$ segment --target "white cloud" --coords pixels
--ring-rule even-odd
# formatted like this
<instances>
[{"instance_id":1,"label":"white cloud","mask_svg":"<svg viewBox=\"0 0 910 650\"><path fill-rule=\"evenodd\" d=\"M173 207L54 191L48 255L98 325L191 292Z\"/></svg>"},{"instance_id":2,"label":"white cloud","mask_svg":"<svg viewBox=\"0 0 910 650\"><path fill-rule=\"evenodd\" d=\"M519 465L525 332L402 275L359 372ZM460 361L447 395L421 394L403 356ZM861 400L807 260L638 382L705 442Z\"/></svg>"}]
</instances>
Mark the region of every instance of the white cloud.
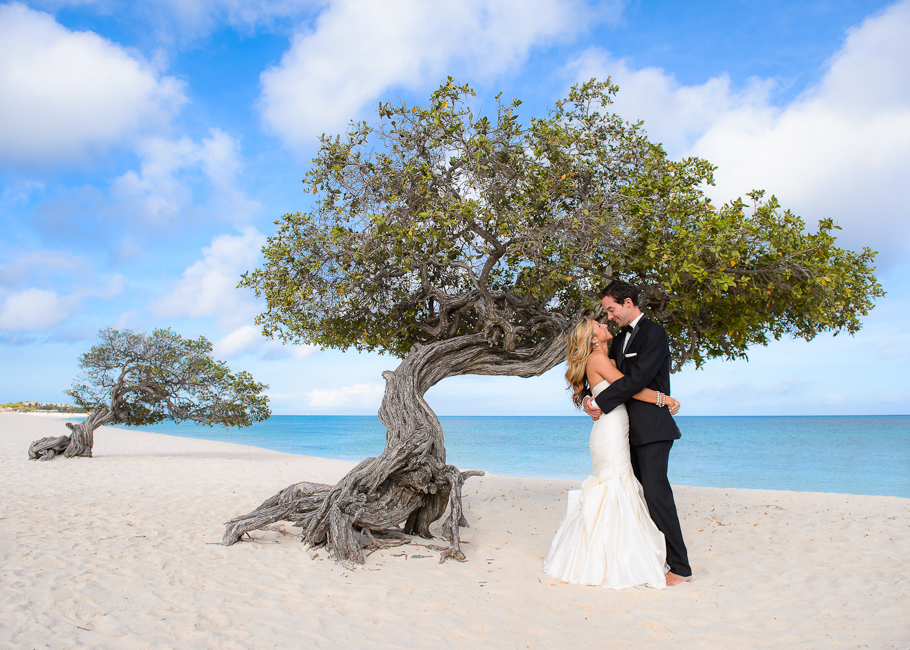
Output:
<instances>
[{"instance_id":1,"label":"white cloud","mask_svg":"<svg viewBox=\"0 0 910 650\"><path fill-rule=\"evenodd\" d=\"M0 195L0 199L5 203L12 205L28 202L33 194L43 192L46 184L42 181L28 180L14 180L6 183Z\"/></svg>"},{"instance_id":2,"label":"white cloud","mask_svg":"<svg viewBox=\"0 0 910 650\"><path fill-rule=\"evenodd\" d=\"M69 319L80 310L83 301L97 298L106 299L121 295L125 290L128 282L122 274L98 275L87 260L63 251L47 250L36 250L22 253L15 257L10 257L6 264L0 264L0 330L26 331L47 329Z\"/></svg>"},{"instance_id":3,"label":"white cloud","mask_svg":"<svg viewBox=\"0 0 910 650\"><path fill-rule=\"evenodd\" d=\"M689 150L696 141L719 121L744 110L757 110L768 106L770 94L776 85L770 80L750 79L745 89L737 92L726 74L711 78L701 84L684 87L671 75L659 68L634 69L627 59L616 59L608 52L596 47L585 51L570 64L574 77L581 82L595 77L604 81L608 76L620 89L611 110L630 121L643 120L650 139L662 143L671 155L679 155Z\"/></svg>"},{"instance_id":4,"label":"white cloud","mask_svg":"<svg viewBox=\"0 0 910 650\"><path fill-rule=\"evenodd\" d=\"M828 99L836 101L838 112L860 119L867 117L869 109L878 114L887 114L890 110L905 114L910 100L910 41L907 37L910 26L910 3L905 0L894 4L879 14L868 17L860 25L850 29L844 47L831 58L825 79L816 92L808 94L810 99Z\"/></svg>"},{"instance_id":5,"label":"white cloud","mask_svg":"<svg viewBox=\"0 0 910 650\"><path fill-rule=\"evenodd\" d=\"M56 292L31 288L11 294L0 303L0 330L18 331L39 330L55 325L67 319L77 305L73 301L61 298Z\"/></svg>"},{"instance_id":6,"label":"white cloud","mask_svg":"<svg viewBox=\"0 0 910 650\"><path fill-rule=\"evenodd\" d=\"M261 334L260 328L251 325L247 325L236 329L224 337L213 344L214 353L219 358L230 358L259 347L262 343L263 338Z\"/></svg>"},{"instance_id":7,"label":"white cloud","mask_svg":"<svg viewBox=\"0 0 910 650\"><path fill-rule=\"evenodd\" d=\"M419 0L389 0L380 4L363 0L336 0L319 16L314 30L298 32L279 65L263 72L260 107L265 124L292 144L312 146L318 133L337 131L359 115L365 106L392 86L417 87L428 81L439 81L457 65L469 70L473 78L495 74L521 65L534 45L579 31L590 16L579 0L439 0L430 3ZM608 4L598 10L609 16L619 11Z\"/></svg>"},{"instance_id":8,"label":"white cloud","mask_svg":"<svg viewBox=\"0 0 910 650\"><path fill-rule=\"evenodd\" d=\"M92 32L73 32L58 24L51 15L14 3L0 6L0 161L16 164L38 164L79 160L91 149L118 143L150 127L166 123L174 111L186 101L182 82L162 74L146 61Z\"/></svg>"},{"instance_id":9,"label":"white cloud","mask_svg":"<svg viewBox=\"0 0 910 650\"><path fill-rule=\"evenodd\" d=\"M128 284L126 277L120 274L113 274L106 279L105 283L97 282L82 286L77 289L75 294L79 299L88 298L111 298L121 295L126 289Z\"/></svg>"},{"instance_id":10,"label":"white cloud","mask_svg":"<svg viewBox=\"0 0 910 650\"><path fill-rule=\"evenodd\" d=\"M210 246L202 249L203 258L187 268L173 290L160 298L152 305L152 312L158 317L188 316L192 318L215 317L224 323L237 325L250 321L257 310L256 304L248 290L236 289L242 273L255 267L259 260L260 251L266 238L254 228L247 227L238 235L223 234L213 238ZM247 335L238 334L233 345L239 345Z\"/></svg>"},{"instance_id":11,"label":"white cloud","mask_svg":"<svg viewBox=\"0 0 910 650\"><path fill-rule=\"evenodd\" d=\"M34 250L20 253L14 257L3 256L7 262L0 265L0 288L5 287L12 288L26 283L33 284L36 276L54 276L71 279L85 270L85 261L73 254L65 251L55 250Z\"/></svg>"},{"instance_id":12,"label":"white cloud","mask_svg":"<svg viewBox=\"0 0 910 650\"><path fill-rule=\"evenodd\" d=\"M209 212L224 215L235 224L244 223L259 209L259 203L249 199L237 188L241 164L239 145L231 136L215 128L208 137L197 143L186 137L176 140L167 140L163 138L147 138L138 145L142 161L139 171L131 170L114 180L112 189L114 197L132 208L131 213L139 215L149 223L163 225L186 216L186 212L192 201L192 187L203 185L199 180L204 179L213 192L213 198L209 207Z\"/></svg>"},{"instance_id":13,"label":"white cloud","mask_svg":"<svg viewBox=\"0 0 910 650\"><path fill-rule=\"evenodd\" d=\"M824 396L824 403L827 405L839 405L846 404L852 401L855 396L853 393L845 392L831 392Z\"/></svg>"},{"instance_id":14,"label":"white cloud","mask_svg":"<svg viewBox=\"0 0 910 650\"><path fill-rule=\"evenodd\" d=\"M697 86L682 86L670 75L659 69L634 70L624 61L615 61L606 53L591 50L573 64L578 79L611 75L620 87L617 112L630 120L643 117L651 139L664 142L672 156L699 155L718 165L717 186L709 192L718 201L730 200L753 189L766 189L813 227L818 218L832 217L843 228L838 240L850 247L869 246L882 252L881 259L889 265L910 247L910 218L902 190L910 185L910 38L910 1L905 0L870 18L850 31L841 50L832 57L821 81L781 108L772 103L774 80L752 80L743 91L733 89L727 77L717 77Z\"/></svg>"},{"instance_id":15,"label":"white cloud","mask_svg":"<svg viewBox=\"0 0 910 650\"><path fill-rule=\"evenodd\" d=\"M250 324L262 306L250 290L237 288L242 273L256 267L259 263L260 251L267 238L254 228L246 227L239 235L223 234L212 239L211 245L202 249L202 259L189 266L171 291L155 300L149 308L155 317L175 317L184 316L196 319L211 318L216 321L216 329L228 332L213 343L214 352L220 358L233 358L251 353L262 359L288 359L301 360L313 354L318 348L311 345L291 345L262 336L260 328Z\"/></svg>"},{"instance_id":16,"label":"white cloud","mask_svg":"<svg viewBox=\"0 0 910 650\"><path fill-rule=\"evenodd\" d=\"M317 346L305 344L299 345L284 344L277 340L268 340L263 346L263 358L270 359L291 359L298 361L305 359L309 357L319 350Z\"/></svg>"},{"instance_id":17,"label":"white cloud","mask_svg":"<svg viewBox=\"0 0 910 650\"><path fill-rule=\"evenodd\" d=\"M262 336L260 328L252 325L244 325L234 330L213 344L214 353L220 358L232 358L246 353L257 352L262 357L268 359L288 359L301 360L309 356L319 348L309 345L295 345L283 344L279 341L266 338Z\"/></svg>"},{"instance_id":18,"label":"white cloud","mask_svg":"<svg viewBox=\"0 0 910 650\"><path fill-rule=\"evenodd\" d=\"M177 217L183 207L190 202L191 190L176 178L176 173L188 167L194 167L198 165L197 146L188 138L184 137L177 141L171 141L155 138L144 141L140 146L142 161L139 171L130 170L115 180L112 189L114 197L122 202L135 205L140 216L151 223L163 224Z\"/></svg>"},{"instance_id":19,"label":"white cloud","mask_svg":"<svg viewBox=\"0 0 910 650\"><path fill-rule=\"evenodd\" d=\"M336 389L314 389L307 394L310 406L317 409L324 409L340 407L346 405L351 405L351 410L356 410L368 407L379 407L385 388L383 384L375 382L368 383L357 384Z\"/></svg>"},{"instance_id":20,"label":"white cloud","mask_svg":"<svg viewBox=\"0 0 910 650\"><path fill-rule=\"evenodd\" d=\"M156 6L165 8L186 34L200 35L210 31L223 21L232 26L252 28L259 25L270 23L278 18L295 17L319 5L321 0L243 0L166 0Z\"/></svg>"},{"instance_id":21,"label":"white cloud","mask_svg":"<svg viewBox=\"0 0 910 650\"><path fill-rule=\"evenodd\" d=\"M168 44L174 41L186 42L204 37L225 24L232 26L242 32L250 32L261 26L274 26L280 19L299 19L321 4L323 0L133 0L126 2L119 0L32 0L30 4L44 7L51 11L67 6L93 6L99 14L111 15L115 13L121 22L129 21L141 24L143 29L152 30L151 36L156 43Z\"/></svg>"},{"instance_id":22,"label":"white cloud","mask_svg":"<svg viewBox=\"0 0 910 650\"><path fill-rule=\"evenodd\" d=\"M751 380L741 380L701 383L698 389L690 391L689 396L696 402L700 404L711 402L722 404L729 401L731 395L737 395L744 403L752 402L765 403L769 400L773 401L798 399L813 387L813 382L805 379L796 374L792 374L769 382L761 383L756 383Z\"/></svg>"}]
</instances>

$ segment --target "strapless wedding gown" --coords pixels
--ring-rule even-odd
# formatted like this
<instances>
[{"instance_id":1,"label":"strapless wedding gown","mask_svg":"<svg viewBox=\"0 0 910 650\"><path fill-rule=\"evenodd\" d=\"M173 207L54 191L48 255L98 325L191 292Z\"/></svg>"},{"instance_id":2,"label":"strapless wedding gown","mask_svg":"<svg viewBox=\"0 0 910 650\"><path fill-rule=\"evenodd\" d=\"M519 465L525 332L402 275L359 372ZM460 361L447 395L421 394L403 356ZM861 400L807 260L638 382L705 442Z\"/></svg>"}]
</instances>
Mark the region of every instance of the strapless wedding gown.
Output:
<instances>
[{"instance_id":1,"label":"strapless wedding gown","mask_svg":"<svg viewBox=\"0 0 910 650\"><path fill-rule=\"evenodd\" d=\"M640 585L665 588L666 556L665 539L650 517L641 486L632 470L628 437L629 425L626 407L622 405L603 415L593 425L590 444L594 475L585 480L580 490L568 491L566 513L561 522L544 561L544 573L570 583L602 586L619 589ZM610 384L604 380L592 388L595 396Z\"/></svg>"}]
</instances>

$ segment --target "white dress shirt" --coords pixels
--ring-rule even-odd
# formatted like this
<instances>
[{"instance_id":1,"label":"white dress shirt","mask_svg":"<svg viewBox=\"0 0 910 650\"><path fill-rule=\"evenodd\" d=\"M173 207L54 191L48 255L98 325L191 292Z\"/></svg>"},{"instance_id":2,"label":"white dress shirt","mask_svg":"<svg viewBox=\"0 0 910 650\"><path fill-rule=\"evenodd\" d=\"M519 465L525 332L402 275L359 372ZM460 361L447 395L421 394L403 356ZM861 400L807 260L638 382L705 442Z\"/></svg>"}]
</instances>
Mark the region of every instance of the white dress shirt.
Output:
<instances>
[{"instance_id":1,"label":"white dress shirt","mask_svg":"<svg viewBox=\"0 0 910 650\"><path fill-rule=\"evenodd\" d=\"M643 316L643 314L639 314L634 320L630 322L629 326L634 330L640 320ZM631 337L632 331L630 330L624 339L623 348L623 353L625 353L626 348Z\"/></svg>"}]
</instances>

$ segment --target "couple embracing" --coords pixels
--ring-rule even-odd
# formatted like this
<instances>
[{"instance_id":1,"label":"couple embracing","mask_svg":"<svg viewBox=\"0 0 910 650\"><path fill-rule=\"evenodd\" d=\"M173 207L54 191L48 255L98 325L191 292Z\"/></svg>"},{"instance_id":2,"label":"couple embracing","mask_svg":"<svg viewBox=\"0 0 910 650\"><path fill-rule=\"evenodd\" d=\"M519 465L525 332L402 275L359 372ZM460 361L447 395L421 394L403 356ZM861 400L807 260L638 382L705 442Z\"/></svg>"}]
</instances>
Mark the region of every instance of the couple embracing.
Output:
<instances>
[{"instance_id":1,"label":"couple embracing","mask_svg":"<svg viewBox=\"0 0 910 650\"><path fill-rule=\"evenodd\" d=\"M578 490L569 491L567 510L544 561L544 572L567 582L620 589L641 584L663 589L692 579L667 470L670 448L681 435L672 415L679 411L680 402L669 396L670 353L666 333L660 325L644 317L637 306L638 290L626 282L612 281L601 293L601 302L609 318L623 328L614 339L605 325L586 317L572 331L568 345L566 377L576 406L582 407L595 421L590 440L593 473Z\"/></svg>"}]
</instances>

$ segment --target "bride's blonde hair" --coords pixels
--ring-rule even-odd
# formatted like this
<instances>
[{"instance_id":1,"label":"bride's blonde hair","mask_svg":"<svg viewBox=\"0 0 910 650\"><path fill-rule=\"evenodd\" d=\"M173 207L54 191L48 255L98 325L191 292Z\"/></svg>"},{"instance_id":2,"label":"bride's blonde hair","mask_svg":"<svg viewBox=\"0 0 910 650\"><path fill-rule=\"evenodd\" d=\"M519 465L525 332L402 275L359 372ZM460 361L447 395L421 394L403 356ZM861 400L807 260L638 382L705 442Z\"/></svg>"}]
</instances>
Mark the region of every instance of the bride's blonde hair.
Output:
<instances>
[{"instance_id":1,"label":"bride's blonde hair","mask_svg":"<svg viewBox=\"0 0 910 650\"><path fill-rule=\"evenodd\" d=\"M569 335L567 350L567 368L565 375L568 385L568 389L572 391L572 400L576 407L580 408L587 393L586 362L592 351L593 319L589 317L583 317Z\"/></svg>"}]
</instances>

